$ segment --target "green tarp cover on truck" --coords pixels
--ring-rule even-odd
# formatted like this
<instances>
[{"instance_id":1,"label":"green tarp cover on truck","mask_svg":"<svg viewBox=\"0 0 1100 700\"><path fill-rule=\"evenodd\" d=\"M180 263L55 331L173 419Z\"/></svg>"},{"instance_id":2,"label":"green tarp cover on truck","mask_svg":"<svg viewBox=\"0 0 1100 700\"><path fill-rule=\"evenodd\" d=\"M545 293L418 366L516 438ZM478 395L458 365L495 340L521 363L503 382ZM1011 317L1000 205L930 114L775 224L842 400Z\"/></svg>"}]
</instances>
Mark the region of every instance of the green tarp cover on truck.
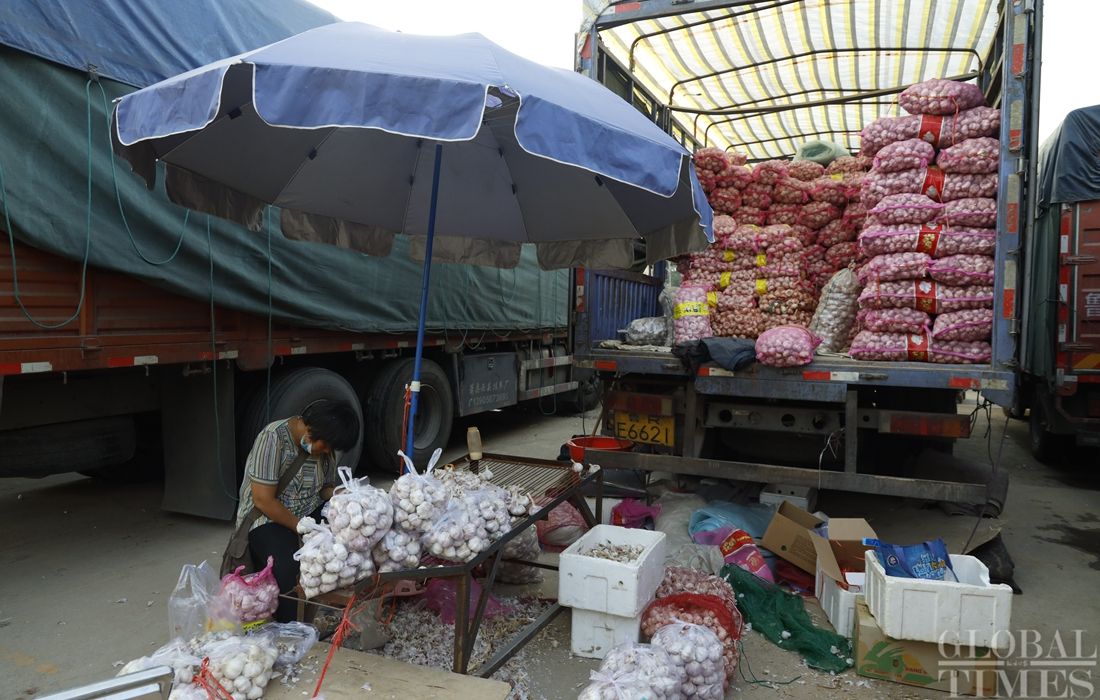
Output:
<instances>
[{"instance_id":1,"label":"green tarp cover on truck","mask_svg":"<svg viewBox=\"0 0 1100 700\"><path fill-rule=\"evenodd\" d=\"M87 246L90 265L133 275L181 295L209 299L211 248L215 267L213 293L217 304L266 317L269 295L275 321L341 330L407 333L416 329L421 264L407 255L407 241L399 240L391 257L374 258L337 247L286 240L278 230L278 211L271 212L272 230L254 233L212 217L209 249L205 216L192 212L184 228L185 210L167 201L162 188L152 192L118 160L113 174L107 118L99 85L109 101L147 82L332 21L331 15L296 0L279 0L257 6L254 13L226 10L212 0L184 3L163 10L159 1L124 0L105 9L94 3L52 1L39 3L16 2L0 10L0 92L5 98L0 114L0 158L9 212L16 238L37 248L80 262ZM505 270L440 263L433 267L428 327L453 333L561 328L568 324L569 271L539 271L533 250L525 250L519 267ZM79 69L82 49L91 52L86 63L98 62L99 83L87 86L88 72ZM160 261L170 256L182 237L178 254L167 265L152 265L141 258ZM115 193L115 180L133 241L128 235ZM91 220L87 229L89 166L91 170ZM57 36L34 35L51 27ZM195 35L179 35L185 27Z\"/></svg>"}]
</instances>

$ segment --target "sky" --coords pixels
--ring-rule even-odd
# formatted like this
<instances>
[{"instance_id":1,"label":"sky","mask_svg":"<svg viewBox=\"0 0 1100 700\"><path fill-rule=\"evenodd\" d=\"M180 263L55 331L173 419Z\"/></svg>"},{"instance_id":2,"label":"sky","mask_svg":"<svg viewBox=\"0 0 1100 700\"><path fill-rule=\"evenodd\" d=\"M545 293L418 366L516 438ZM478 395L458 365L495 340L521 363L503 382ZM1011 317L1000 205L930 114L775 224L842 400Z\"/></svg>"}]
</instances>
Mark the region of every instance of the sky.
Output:
<instances>
[{"instance_id":1,"label":"sky","mask_svg":"<svg viewBox=\"0 0 1100 700\"><path fill-rule=\"evenodd\" d=\"M574 35L579 28L582 17L582 0L390 0L311 0L317 5L348 21L363 21L390 29L421 34L452 34L476 31L515 53L544 64L573 69ZM1044 0L1044 39L1039 133L1042 141L1054 130L1068 112L1078 107L1100 103L1100 79L1094 74L1096 37L1100 21L1100 0ZM1080 80L1084 69L1093 77L1087 81Z\"/></svg>"}]
</instances>

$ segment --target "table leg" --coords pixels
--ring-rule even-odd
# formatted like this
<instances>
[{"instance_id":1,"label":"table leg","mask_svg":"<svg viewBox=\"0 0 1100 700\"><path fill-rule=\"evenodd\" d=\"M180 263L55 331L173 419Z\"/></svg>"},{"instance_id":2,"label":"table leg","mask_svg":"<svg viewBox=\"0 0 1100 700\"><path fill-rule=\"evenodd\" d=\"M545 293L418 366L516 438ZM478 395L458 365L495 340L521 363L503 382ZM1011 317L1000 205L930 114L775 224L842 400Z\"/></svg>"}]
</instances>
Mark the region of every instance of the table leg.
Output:
<instances>
[{"instance_id":1,"label":"table leg","mask_svg":"<svg viewBox=\"0 0 1100 700\"><path fill-rule=\"evenodd\" d=\"M469 625L469 602L471 575L468 571L456 578L456 608L453 671L460 674L464 674L468 671L469 658L466 651L466 641Z\"/></svg>"}]
</instances>

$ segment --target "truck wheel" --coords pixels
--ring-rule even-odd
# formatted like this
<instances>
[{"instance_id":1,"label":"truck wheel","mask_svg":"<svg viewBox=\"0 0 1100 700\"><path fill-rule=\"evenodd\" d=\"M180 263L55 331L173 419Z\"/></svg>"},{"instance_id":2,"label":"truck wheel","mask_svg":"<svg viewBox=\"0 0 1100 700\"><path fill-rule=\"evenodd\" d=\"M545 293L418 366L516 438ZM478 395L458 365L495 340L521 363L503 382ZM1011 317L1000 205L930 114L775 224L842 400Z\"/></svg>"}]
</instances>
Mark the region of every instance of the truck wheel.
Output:
<instances>
[{"instance_id":1,"label":"truck wheel","mask_svg":"<svg viewBox=\"0 0 1100 700\"><path fill-rule=\"evenodd\" d=\"M363 438L366 431L361 406L354 389L342 376L328 369L312 367L292 369L273 378L271 385L271 407L270 416L272 421L299 415L312 403L324 399L343 401L351 405L359 419L361 428L358 442L352 449L343 454L337 453L337 464L357 467L362 452ZM240 426L239 437L240 450L245 457L251 449L257 436L267 423L267 396L266 387L262 382L253 394ZM240 463L243 470L244 457Z\"/></svg>"},{"instance_id":2,"label":"truck wheel","mask_svg":"<svg viewBox=\"0 0 1100 700\"><path fill-rule=\"evenodd\" d=\"M564 406L569 412L574 414L585 413L594 409L600 405L602 384L598 375L593 372L588 375L577 376L578 388L566 395Z\"/></svg>"},{"instance_id":3,"label":"truck wheel","mask_svg":"<svg viewBox=\"0 0 1100 700\"><path fill-rule=\"evenodd\" d=\"M407 358L392 361L383 367L368 390L365 406L366 419L371 431L371 438L366 445L366 452L374 469L389 472L397 471L398 463L397 451L406 449L401 440L403 427L405 387L412 377L414 360ZM449 378L437 363L424 358L421 370L421 389L415 426L415 454L411 456L418 467L424 467L435 449L445 447L450 437L454 416L454 399Z\"/></svg>"},{"instance_id":4,"label":"truck wheel","mask_svg":"<svg viewBox=\"0 0 1100 700\"><path fill-rule=\"evenodd\" d=\"M1030 408L1029 423L1029 433L1030 451L1037 460L1044 463L1058 462L1067 453L1068 443L1066 436L1056 434L1048 430L1045 416L1040 400L1036 399Z\"/></svg>"}]
</instances>

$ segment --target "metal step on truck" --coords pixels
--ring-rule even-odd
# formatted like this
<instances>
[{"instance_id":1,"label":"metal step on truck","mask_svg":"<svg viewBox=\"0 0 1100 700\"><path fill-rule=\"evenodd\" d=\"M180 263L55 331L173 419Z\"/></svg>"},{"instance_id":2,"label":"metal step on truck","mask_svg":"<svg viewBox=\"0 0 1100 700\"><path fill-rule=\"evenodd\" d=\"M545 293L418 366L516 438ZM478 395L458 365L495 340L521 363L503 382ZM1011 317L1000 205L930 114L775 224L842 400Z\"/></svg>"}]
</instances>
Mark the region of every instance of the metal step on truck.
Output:
<instances>
[{"instance_id":1,"label":"metal step on truck","mask_svg":"<svg viewBox=\"0 0 1100 700\"><path fill-rule=\"evenodd\" d=\"M927 1L820 3L651 0L639 3L592 4L578 40L577 69L615 90L692 150L712 145L748 154L750 162L793 156L801 143L811 139L831 139L857 154L859 130L876 118L901 114L895 97L909 85L934 77L977 82L989 105L1002 110L991 361L983 365L860 361L844 355L819 355L806 367L780 369L757 363L733 373L709 363L692 373L670 352L632 350L614 342L633 319L664 314L659 298L668 277L663 267L629 274L585 269L576 278L575 358L600 374L605 386L604 431L639 443L638 451L599 453L601 466L977 504L986 501L988 476L934 475L923 467L971 433L972 417L959 403L972 391L1014 416L1049 415L1047 387L1055 388L1053 362L1047 380L1021 371L1021 334L1046 325L1059 313L1055 306L1024 295L1024 261L1036 214L1037 125L1042 4L1039 0L931 2ZM1077 431L1079 443L1097 439L1095 428ZM1052 335L1031 335L1031 342L1056 346ZM1095 388L1082 372L1078 392ZM1039 422L1040 435L1053 425Z\"/></svg>"}]
</instances>

